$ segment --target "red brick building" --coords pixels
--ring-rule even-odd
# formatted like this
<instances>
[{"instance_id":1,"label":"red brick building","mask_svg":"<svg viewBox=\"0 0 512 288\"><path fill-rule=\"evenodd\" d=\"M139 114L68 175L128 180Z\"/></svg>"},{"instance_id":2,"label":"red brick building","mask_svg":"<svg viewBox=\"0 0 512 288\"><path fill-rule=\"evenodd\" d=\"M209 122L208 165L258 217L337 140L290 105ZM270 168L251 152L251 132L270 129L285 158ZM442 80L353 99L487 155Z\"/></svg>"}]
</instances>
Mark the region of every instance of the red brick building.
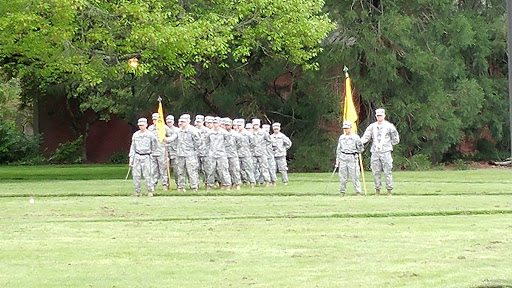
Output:
<instances>
[{"instance_id":1,"label":"red brick building","mask_svg":"<svg viewBox=\"0 0 512 288\"><path fill-rule=\"evenodd\" d=\"M67 99L63 96L40 98L34 109L34 133L41 133L43 138L41 148L45 157L50 156L61 143L75 140L77 137L75 130L86 131L85 155L85 163L108 163L110 157L113 153L118 152L128 153L132 135L134 130L130 124L112 114L109 121L95 120L96 116L92 111L85 113L77 119L70 116L78 109L77 103L73 103L73 99Z\"/></svg>"}]
</instances>

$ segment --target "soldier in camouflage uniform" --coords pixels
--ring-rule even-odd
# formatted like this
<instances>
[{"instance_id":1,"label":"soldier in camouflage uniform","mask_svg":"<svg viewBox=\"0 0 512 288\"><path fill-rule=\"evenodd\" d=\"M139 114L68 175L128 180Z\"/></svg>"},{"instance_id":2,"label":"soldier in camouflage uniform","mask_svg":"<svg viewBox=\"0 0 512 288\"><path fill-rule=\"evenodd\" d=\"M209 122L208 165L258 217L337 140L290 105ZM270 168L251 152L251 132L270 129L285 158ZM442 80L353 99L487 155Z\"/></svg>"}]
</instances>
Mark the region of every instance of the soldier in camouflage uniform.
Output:
<instances>
[{"instance_id":1,"label":"soldier in camouflage uniform","mask_svg":"<svg viewBox=\"0 0 512 288\"><path fill-rule=\"evenodd\" d=\"M211 174L217 173L220 177L221 184L223 189L230 190L231 183L231 179L229 173L228 160L226 150L226 146L230 145L229 144L228 139L228 132L224 129L220 127L220 117L215 117L212 121L213 125L213 129L209 131L205 139L205 143L209 150L209 155L212 161L212 168L210 171ZM214 186L214 180L215 178L212 174L208 177L207 190Z\"/></svg>"},{"instance_id":2,"label":"soldier in camouflage uniform","mask_svg":"<svg viewBox=\"0 0 512 288\"><path fill-rule=\"evenodd\" d=\"M201 140L201 143L198 152L198 174L203 175L203 180L205 187L207 187L207 183L211 182L207 177L212 177L211 174L211 159L209 155L208 147L206 145L206 138L209 132L210 132L210 128L206 127L204 123L210 123L213 117L211 116L206 116L206 118L202 115L196 115L195 123L195 127L198 129Z\"/></svg>"},{"instance_id":3,"label":"soldier in camouflage uniform","mask_svg":"<svg viewBox=\"0 0 512 288\"><path fill-rule=\"evenodd\" d=\"M339 191L343 197L345 195L347 179L350 178L357 196L360 196L361 190L361 186L359 178L360 176L360 168L358 160L358 154L364 150L364 147L359 136L351 133L351 121L344 121L342 126L344 134L340 135L338 142L336 153L336 166L339 170L340 187Z\"/></svg>"},{"instance_id":4,"label":"soldier in camouflage uniform","mask_svg":"<svg viewBox=\"0 0 512 288\"><path fill-rule=\"evenodd\" d=\"M254 131L252 122L250 123L246 123L245 127L245 131L250 135L251 135L252 142L250 146L249 147L250 154L252 159L253 167L253 173L255 181L257 181L259 177L260 174L259 169L256 164L257 160L255 156L255 146Z\"/></svg>"},{"instance_id":5,"label":"soldier in camouflage uniform","mask_svg":"<svg viewBox=\"0 0 512 288\"><path fill-rule=\"evenodd\" d=\"M177 134L176 137L173 141L166 142L169 161L170 171L171 169L174 176L174 177L176 188L177 186L178 181L177 150ZM167 127L169 127L171 135L173 135L178 133L179 129L178 127L174 126L174 116L169 114L166 118L166 123Z\"/></svg>"},{"instance_id":6,"label":"soldier in camouflage uniform","mask_svg":"<svg viewBox=\"0 0 512 288\"><path fill-rule=\"evenodd\" d=\"M374 180L376 195L380 195L381 183L381 172L384 172L387 195L390 195L393 188L392 175L392 165L393 161L391 153L393 150L393 146L399 143L399 135L394 125L385 120L385 110L381 108L375 110L377 121L369 125L361 138L362 143L365 144L371 140L372 141L371 152L371 167Z\"/></svg>"},{"instance_id":7,"label":"soldier in camouflage uniform","mask_svg":"<svg viewBox=\"0 0 512 288\"><path fill-rule=\"evenodd\" d=\"M253 142L253 137L251 133L244 128L246 122L242 119L234 119L234 125L235 129L238 133L239 137L239 142L237 146L238 156L240 163L241 178L245 183L249 182L252 189L255 184L254 169L253 161L250 147L254 145Z\"/></svg>"},{"instance_id":8,"label":"soldier in camouflage uniform","mask_svg":"<svg viewBox=\"0 0 512 288\"><path fill-rule=\"evenodd\" d=\"M139 128L140 129L133 134L129 155L129 164L132 168L133 182L135 191L134 196L141 196L141 174L144 178L147 189L147 196L149 197L153 196L154 184L151 174L151 153L158 144L158 140L153 133L147 130L147 118L140 118L137 123Z\"/></svg>"},{"instance_id":9,"label":"soldier in camouflage uniform","mask_svg":"<svg viewBox=\"0 0 512 288\"><path fill-rule=\"evenodd\" d=\"M237 147L239 146L240 138L241 136L233 129L233 121L229 118L225 118L221 119L221 127L225 129L228 132L227 141L229 143L226 147L226 152L228 160L229 172L231 180L232 186L235 189L239 190L241 182L240 165L239 159L237 151Z\"/></svg>"},{"instance_id":10,"label":"soldier in camouflage uniform","mask_svg":"<svg viewBox=\"0 0 512 288\"><path fill-rule=\"evenodd\" d=\"M287 151L292 145L291 141L286 135L281 132L281 124L276 122L272 124L273 132L271 136L274 156L276 164L278 170L281 175L281 179L285 186L288 182L288 176L287 174L288 168L286 159Z\"/></svg>"},{"instance_id":11,"label":"soldier in camouflage uniform","mask_svg":"<svg viewBox=\"0 0 512 288\"><path fill-rule=\"evenodd\" d=\"M262 174L264 183L267 187L271 185L271 180L269 172L269 167L267 157L267 148L269 143L272 144L269 134L265 131L260 128L261 123L260 119L253 119L252 124L253 124L254 146L254 151L253 158L256 160L254 164L259 172L257 175Z\"/></svg>"},{"instance_id":12,"label":"soldier in camouflage uniform","mask_svg":"<svg viewBox=\"0 0 512 288\"><path fill-rule=\"evenodd\" d=\"M190 114L183 114L179 119L179 124L180 130L176 133L177 141L177 149L178 187L178 191L185 192L186 175L188 176L190 188L195 191L197 191L199 183L198 168L197 151L199 148L201 141L197 128L190 125ZM167 140L172 142L174 136Z\"/></svg>"},{"instance_id":13,"label":"soldier in camouflage uniform","mask_svg":"<svg viewBox=\"0 0 512 288\"><path fill-rule=\"evenodd\" d=\"M273 142L271 141L267 143L267 160L269 169L268 169L270 177L271 183L274 187L276 184L277 177L276 172L276 164L273 151ZM270 127L272 127L268 124L263 124L261 129L270 135ZM260 178L261 182L262 181L264 180ZM260 177L262 177L262 174L260 174ZM271 136L270 139L272 140Z\"/></svg>"},{"instance_id":14,"label":"soldier in camouflage uniform","mask_svg":"<svg viewBox=\"0 0 512 288\"><path fill-rule=\"evenodd\" d=\"M158 144L151 154L152 162L151 166L152 168L152 179L154 182L154 187L156 187L160 177L162 180L163 190L168 190L169 185L168 170L168 161L166 147L165 143L158 141ZM148 127L147 130L152 132L158 140L158 132L156 126L159 117L159 113L153 113L152 118L153 124ZM170 136L171 130L164 124L165 133L165 137Z\"/></svg>"}]
</instances>

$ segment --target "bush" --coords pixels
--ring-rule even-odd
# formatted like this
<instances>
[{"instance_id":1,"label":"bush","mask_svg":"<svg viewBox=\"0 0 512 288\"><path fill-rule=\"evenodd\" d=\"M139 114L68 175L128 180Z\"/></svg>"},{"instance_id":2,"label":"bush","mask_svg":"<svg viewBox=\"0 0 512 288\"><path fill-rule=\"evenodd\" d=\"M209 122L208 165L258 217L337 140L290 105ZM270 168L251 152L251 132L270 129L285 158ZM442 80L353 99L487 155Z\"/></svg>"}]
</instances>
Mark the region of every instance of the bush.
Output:
<instances>
[{"instance_id":1,"label":"bush","mask_svg":"<svg viewBox=\"0 0 512 288\"><path fill-rule=\"evenodd\" d=\"M417 154L410 157L412 158L408 158L398 155L399 156L394 156L394 169L397 170L402 170L421 171L428 170L432 168L432 164L429 159L427 155L423 154Z\"/></svg>"},{"instance_id":2,"label":"bush","mask_svg":"<svg viewBox=\"0 0 512 288\"><path fill-rule=\"evenodd\" d=\"M476 143L476 148L478 152L475 155L474 160L496 160L500 159L500 153L495 144L487 139L479 139Z\"/></svg>"},{"instance_id":3,"label":"bush","mask_svg":"<svg viewBox=\"0 0 512 288\"><path fill-rule=\"evenodd\" d=\"M52 155L48 159L50 163L69 164L78 164L84 162L84 152L83 137L79 136L77 139L63 143L60 143L57 148Z\"/></svg>"},{"instance_id":4,"label":"bush","mask_svg":"<svg viewBox=\"0 0 512 288\"><path fill-rule=\"evenodd\" d=\"M470 165L466 163L463 159L457 159L454 161L455 169L458 170L466 170L470 169Z\"/></svg>"},{"instance_id":5,"label":"bush","mask_svg":"<svg viewBox=\"0 0 512 288\"><path fill-rule=\"evenodd\" d=\"M113 152L109 158L109 163L114 164L124 164L128 163L128 153L120 151L118 152Z\"/></svg>"},{"instance_id":6,"label":"bush","mask_svg":"<svg viewBox=\"0 0 512 288\"><path fill-rule=\"evenodd\" d=\"M25 164L23 163L31 164L32 159L44 159L39 152L39 147L41 140L41 136L33 136L25 135L22 131L15 129L15 124L13 120L5 119L0 119L0 163L18 163Z\"/></svg>"}]
</instances>

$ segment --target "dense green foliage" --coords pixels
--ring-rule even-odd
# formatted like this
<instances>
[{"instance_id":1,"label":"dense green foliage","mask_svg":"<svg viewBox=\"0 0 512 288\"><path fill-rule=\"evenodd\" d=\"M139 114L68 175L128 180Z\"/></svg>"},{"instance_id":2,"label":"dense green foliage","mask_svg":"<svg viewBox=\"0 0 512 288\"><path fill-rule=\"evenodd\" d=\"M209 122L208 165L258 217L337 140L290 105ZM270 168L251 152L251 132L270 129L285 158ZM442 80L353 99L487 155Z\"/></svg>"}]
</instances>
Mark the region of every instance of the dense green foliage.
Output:
<instances>
[{"instance_id":1,"label":"dense green foliage","mask_svg":"<svg viewBox=\"0 0 512 288\"><path fill-rule=\"evenodd\" d=\"M389 120L395 123L401 135L402 156L409 157L419 153L428 155L432 161L449 160L456 144L464 137L480 139L482 131L488 128L499 150L505 152L509 145L507 113L508 98L507 89L506 18L504 1L453 1L447 0L425 1L327 1L326 9L338 25L334 32L326 39L329 47L321 57L320 63L343 63L351 68L354 86L361 94L360 102L369 122L373 118L372 109L382 106L387 108ZM499 156L495 154L486 157Z\"/></svg>"},{"instance_id":2,"label":"dense green foliage","mask_svg":"<svg viewBox=\"0 0 512 288\"><path fill-rule=\"evenodd\" d=\"M7 163L14 162L31 164L40 157L39 151L40 137L38 136L28 136L18 129L16 129L14 121L9 119L0 119L0 163Z\"/></svg>"},{"instance_id":3,"label":"dense green foliage","mask_svg":"<svg viewBox=\"0 0 512 288\"><path fill-rule=\"evenodd\" d=\"M508 155L510 141L508 133L507 96L506 14L504 1L475 1L423 0L363 1L328 0L244 1L151 1L16 0L0 2L0 68L11 76L21 79L22 101L64 95L69 99L71 125L75 130L75 139L86 141L87 129L75 123L87 111L97 112L87 121L106 120L112 112L130 121L155 109L157 97L162 96L165 113L176 115L183 112L259 118L283 123L283 131L290 136L294 144L289 152L291 170L326 171L331 169L340 115L340 95L343 90L342 66L348 66L360 112L360 133L373 119L373 109L384 106L390 121L396 124L402 139L395 153L403 169L425 169L431 163L450 161L458 158L481 159L502 158ZM476 154L462 155L455 147L465 138L478 141ZM126 60L135 55L141 63L135 71L126 65Z\"/></svg>"}]
</instances>

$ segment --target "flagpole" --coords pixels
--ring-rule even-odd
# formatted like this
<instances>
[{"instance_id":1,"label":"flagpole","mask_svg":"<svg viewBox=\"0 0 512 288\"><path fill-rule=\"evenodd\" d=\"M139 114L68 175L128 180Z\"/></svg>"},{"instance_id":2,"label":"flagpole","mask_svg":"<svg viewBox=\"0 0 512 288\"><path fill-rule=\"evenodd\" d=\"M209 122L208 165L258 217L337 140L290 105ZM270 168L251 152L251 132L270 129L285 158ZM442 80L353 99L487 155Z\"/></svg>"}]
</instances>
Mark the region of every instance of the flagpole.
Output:
<instances>
[{"instance_id":1,"label":"flagpole","mask_svg":"<svg viewBox=\"0 0 512 288\"><path fill-rule=\"evenodd\" d=\"M158 112L159 116L160 128L157 127L157 130L161 130L163 131L158 131L159 139L159 141L163 141L165 139L166 133L166 127L165 118L163 114L163 110L161 100L162 102L162 98L159 96L157 100L158 100L159 104L158 105ZM166 163L166 172L168 180L168 189L171 190L171 183L169 161L169 156L167 152L167 145L164 141L164 152Z\"/></svg>"},{"instance_id":2,"label":"flagpole","mask_svg":"<svg viewBox=\"0 0 512 288\"><path fill-rule=\"evenodd\" d=\"M353 101L351 87L350 78L348 72L348 67L344 66L343 70L345 74L345 87L344 100L342 112L342 121L349 120L353 122L351 130L352 132L358 134L356 120L357 122L357 111L355 110L355 106ZM361 175L363 183L364 191L366 197L367 194L366 184L365 182L364 169L362 159L362 154L359 152L358 157Z\"/></svg>"}]
</instances>

